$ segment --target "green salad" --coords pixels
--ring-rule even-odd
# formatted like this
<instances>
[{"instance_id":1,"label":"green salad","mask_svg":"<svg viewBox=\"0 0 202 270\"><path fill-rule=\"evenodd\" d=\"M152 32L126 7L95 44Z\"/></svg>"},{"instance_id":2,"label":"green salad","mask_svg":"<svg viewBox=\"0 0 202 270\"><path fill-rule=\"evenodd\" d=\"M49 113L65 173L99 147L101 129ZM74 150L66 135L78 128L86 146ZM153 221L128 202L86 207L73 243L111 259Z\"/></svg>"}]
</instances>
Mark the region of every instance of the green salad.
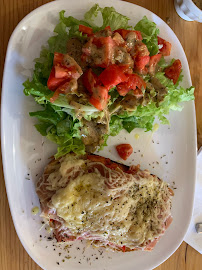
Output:
<instances>
[{"instance_id":1,"label":"green salad","mask_svg":"<svg viewBox=\"0 0 202 270\"><path fill-rule=\"evenodd\" d=\"M162 39L155 23L149 20L145 16L134 26L130 25L129 18L119 13L112 7L101 8L96 3L84 16L84 20L79 20L71 16L66 17L64 10L59 13L59 21L54 30L54 34L47 42L46 46L42 47L39 58L35 59L35 67L32 79L27 80L23 83L25 96L32 95L36 102L42 106L40 111L30 112L30 116L38 118L38 123L34 126L41 134L58 145L57 152L55 156L57 158L72 151L78 154L83 154L87 151L92 153L97 147L102 148L107 145L108 136L115 136L123 129L129 132L136 128L141 128L147 131L152 130L155 118L159 120L161 124L170 124L166 117L171 109L181 111L182 107L179 103L194 99L194 88L192 87L186 89L180 86L183 76L181 63L178 58L167 62L166 57L170 55L172 46L169 41ZM98 18L102 18L102 23L98 25Z\"/></svg>"}]
</instances>

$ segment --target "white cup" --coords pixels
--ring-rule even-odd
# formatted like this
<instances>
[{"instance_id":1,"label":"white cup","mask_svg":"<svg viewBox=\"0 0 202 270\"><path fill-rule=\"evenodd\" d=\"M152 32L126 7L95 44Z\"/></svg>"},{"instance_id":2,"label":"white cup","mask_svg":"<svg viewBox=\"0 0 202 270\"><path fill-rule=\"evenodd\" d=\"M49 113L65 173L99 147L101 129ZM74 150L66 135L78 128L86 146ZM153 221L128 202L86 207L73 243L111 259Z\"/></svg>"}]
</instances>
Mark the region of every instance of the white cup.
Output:
<instances>
[{"instance_id":1,"label":"white cup","mask_svg":"<svg viewBox=\"0 0 202 270\"><path fill-rule=\"evenodd\" d=\"M187 21L195 21L202 22L202 10L194 4L192 0L174 0L174 3L176 11L180 17Z\"/></svg>"}]
</instances>

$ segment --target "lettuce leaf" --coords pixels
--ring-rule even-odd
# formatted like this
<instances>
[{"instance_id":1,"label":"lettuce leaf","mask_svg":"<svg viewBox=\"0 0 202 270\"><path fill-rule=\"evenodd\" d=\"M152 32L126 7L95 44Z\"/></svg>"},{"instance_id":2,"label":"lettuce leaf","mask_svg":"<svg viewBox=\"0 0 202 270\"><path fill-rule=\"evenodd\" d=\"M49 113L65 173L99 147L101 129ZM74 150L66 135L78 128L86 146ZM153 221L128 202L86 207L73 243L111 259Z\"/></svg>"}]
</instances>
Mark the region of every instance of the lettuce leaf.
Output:
<instances>
[{"instance_id":1,"label":"lettuce leaf","mask_svg":"<svg viewBox=\"0 0 202 270\"><path fill-rule=\"evenodd\" d=\"M154 121L156 116L160 120L161 124L169 124L169 122L165 115L168 115L170 110L174 110L181 111L183 108L182 102L194 100L194 87L192 86L189 88L184 88L180 86L176 86L177 84L174 85L172 81L166 77L165 78L164 72L159 72L154 75L160 82L160 83L166 87L168 92L163 101L159 104L155 103L154 101L150 101L146 106L139 105L135 111L129 113L126 112L118 117L122 119L123 128L130 132L135 128L142 128L147 131L152 130ZM182 75L179 79L179 82L182 78Z\"/></svg>"},{"instance_id":2,"label":"lettuce leaf","mask_svg":"<svg viewBox=\"0 0 202 270\"><path fill-rule=\"evenodd\" d=\"M122 28L127 29L131 27L128 24L129 18L119 13L112 7L108 7L102 8L97 4L95 4L84 16L85 19L93 29L95 31L97 31L103 29L107 26L110 26L112 30L113 31L117 29ZM98 17L101 17L101 20L99 20L100 18Z\"/></svg>"},{"instance_id":3,"label":"lettuce leaf","mask_svg":"<svg viewBox=\"0 0 202 270\"><path fill-rule=\"evenodd\" d=\"M155 23L149 20L148 19L145 15L143 18L143 19L138 22L134 28L136 30L140 31L142 35L143 39L143 43L145 43L150 53L150 55L154 55L158 53L159 50L158 43L157 35L159 34L159 29L157 28Z\"/></svg>"},{"instance_id":4,"label":"lettuce leaf","mask_svg":"<svg viewBox=\"0 0 202 270\"><path fill-rule=\"evenodd\" d=\"M80 124L79 120L73 118L72 116L61 110L61 108L50 104L46 104L43 111L30 112L30 117L36 117L39 121L39 123L35 125L36 129L40 132L42 136L47 136L47 138L57 144L58 146L57 152L55 156L57 158L71 151L78 152L76 153L84 154L85 147L81 139L80 132Z\"/></svg>"}]
</instances>

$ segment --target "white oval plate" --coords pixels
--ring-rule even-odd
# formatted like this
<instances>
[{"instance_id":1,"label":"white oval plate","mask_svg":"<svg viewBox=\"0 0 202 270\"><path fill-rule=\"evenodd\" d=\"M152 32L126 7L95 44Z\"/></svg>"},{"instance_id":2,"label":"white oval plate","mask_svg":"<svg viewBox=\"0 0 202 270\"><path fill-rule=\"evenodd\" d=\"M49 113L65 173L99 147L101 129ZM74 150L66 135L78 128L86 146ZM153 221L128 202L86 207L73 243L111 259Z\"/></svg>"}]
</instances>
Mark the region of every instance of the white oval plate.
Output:
<instances>
[{"instance_id":1,"label":"white oval plate","mask_svg":"<svg viewBox=\"0 0 202 270\"><path fill-rule=\"evenodd\" d=\"M128 142L132 144L135 152L125 164L141 164L141 168L148 169L176 187L172 211L173 223L152 252L139 252L122 253L104 252L101 256L98 251L90 247L84 251L85 244L78 243L69 249L69 253L46 239L47 232L41 226L40 216L31 216L31 210L33 206L40 205L35 192L35 183L41 173L50 156L55 153L56 146L45 139L34 128L35 120L29 117L28 112L36 110L38 106L31 97L24 97L22 84L30 72L26 70L34 67L33 59L39 56L40 48L53 33L53 29L58 21L58 12L65 9L67 14L81 19L86 11L94 4L91 0L80 0L68 1L64 0L52 2L38 8L25 17L17 26L10 39L7 51L3 80L2 99L2 148L4 172L8 197L13 220L17 233L23 245L31 257L43 268L48 270L57 269L95 269L116 270L120 269L135 270L151 269L159 265L173 253L181 243L186 232L191 218L194 194L196 155L196 131L194 101L186 103L182 112L171 112L169 116L170 126L161 126L157 132L145 132L138 129L130 134L122 131L120 135L109 139L109 145L101 154L115 160L120 160L114 147L117 143ZM157 24L160 30L160 36L172 42L172 50L171 57L179 58L182 62L184 77L183 85L187 87L191 86L190 72L185 54L179 41L173 32L164 21L151 12L137 5L114 0L113 1L101 0L100 6L114 6L117 11L131 18L131 25L135 25L144 15ZM134 136L137 132L141 138L137 141Z\"/></svg>"}]
</instances>

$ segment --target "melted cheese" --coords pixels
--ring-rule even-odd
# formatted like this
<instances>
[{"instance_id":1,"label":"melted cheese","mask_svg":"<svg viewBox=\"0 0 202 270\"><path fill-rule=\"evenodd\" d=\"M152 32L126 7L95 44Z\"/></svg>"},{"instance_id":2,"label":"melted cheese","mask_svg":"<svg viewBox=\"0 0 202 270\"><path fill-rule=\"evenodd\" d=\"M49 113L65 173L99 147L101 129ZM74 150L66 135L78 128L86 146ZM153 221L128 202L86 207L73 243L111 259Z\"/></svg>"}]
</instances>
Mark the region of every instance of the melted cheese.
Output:
<instances>
[{"instance_id":1,"label":"melted cheese","mask_svg":"<svg viewBox=\"0 0 202 270\"><path fill-rule=\"evenodd\" d=\"M65 226L75 235L81 235L86 232L91 234L91 236L101 237L119 245L124 245L133 247L142 244L146 241L151 240L158 236L167 217L170 213L170 197L167 184L152 175L147 171L140 171L134 176L130 175L128 182L123 184L124 189L120 190L118 196L113 188L108 188L106 184L106 178L101 175L99 171L78 175L75 179L71 180L65 187L57 189L56 193L52 196L51 201L53 208L57 210L57 215L65 221ZM67 157L61 164L59 173L64 179L69 169L84 166L84 161L76 159L72 160ZM55 178L50 175L49 181ZM52 184L55 186L55 179ZM64 182L66 180L59 180Z\"/></svg>"}]
</instances>

